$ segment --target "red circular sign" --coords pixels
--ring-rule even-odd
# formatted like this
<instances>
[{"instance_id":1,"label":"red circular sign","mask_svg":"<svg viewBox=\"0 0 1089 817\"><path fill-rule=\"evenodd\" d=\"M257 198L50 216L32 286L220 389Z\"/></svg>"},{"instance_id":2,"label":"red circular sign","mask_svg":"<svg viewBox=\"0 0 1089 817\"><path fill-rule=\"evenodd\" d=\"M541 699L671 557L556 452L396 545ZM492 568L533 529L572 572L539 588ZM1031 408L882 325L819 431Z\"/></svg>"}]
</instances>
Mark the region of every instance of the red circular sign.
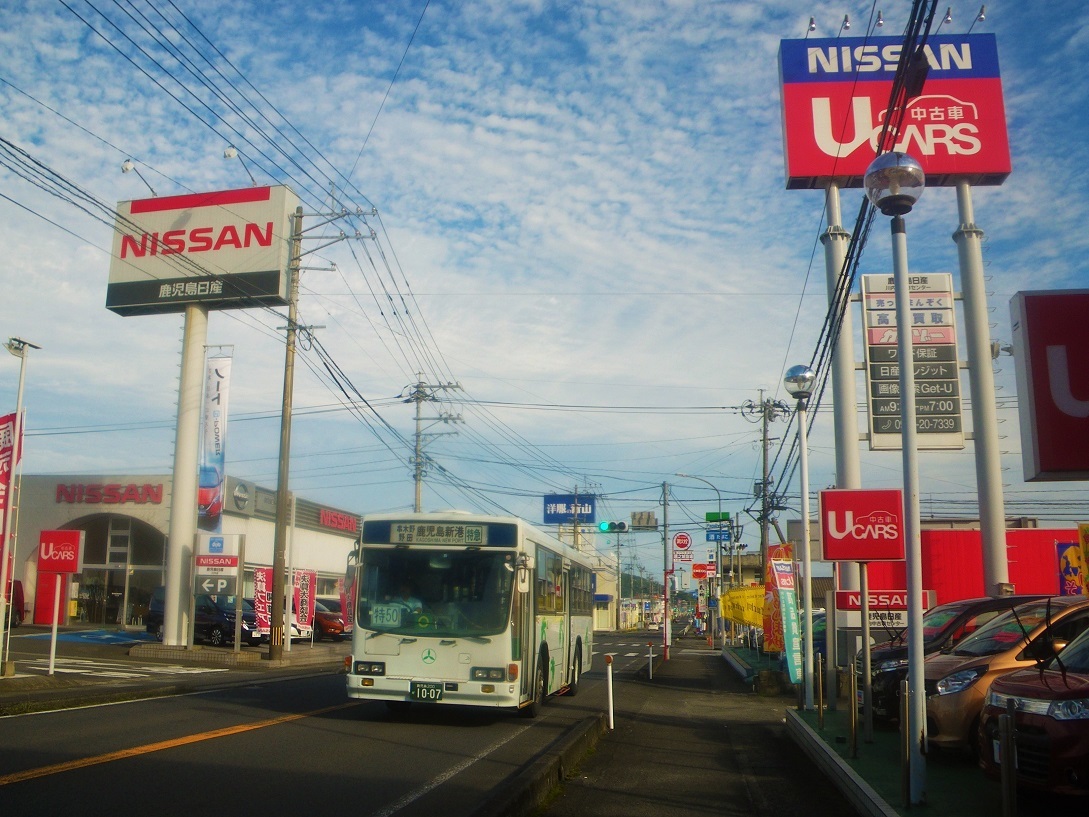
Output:
<instances>
[{"instance_id":1,"label":"red circular sign","mask_svg":"<svg viewBox=\"0 0 1089 817\"><path fill-rule=\"evenodd\" d=\"M687 550L691 545L691 538L688 533L682 532L677 532L673 538L673 547L679 550Z\"/></svg>"}]
</instances>

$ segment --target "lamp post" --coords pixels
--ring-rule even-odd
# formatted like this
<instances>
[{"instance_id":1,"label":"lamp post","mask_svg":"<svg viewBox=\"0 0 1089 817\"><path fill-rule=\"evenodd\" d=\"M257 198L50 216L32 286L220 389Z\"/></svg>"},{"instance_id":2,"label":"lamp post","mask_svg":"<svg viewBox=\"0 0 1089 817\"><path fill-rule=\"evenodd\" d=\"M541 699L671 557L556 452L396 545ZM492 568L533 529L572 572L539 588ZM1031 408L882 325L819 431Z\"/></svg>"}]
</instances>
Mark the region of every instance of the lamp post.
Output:
<instances>
[{"instance_id":1,"label":"lamp post","mask_svg":"<svg viewBox=\"0 0 1089 817\"><path fill-rule=\"evenodd\" d=\"M900 418L902 442L908 609L908 625L907 629L909 702L908 722L909 806L925 802L926 775L925 754L927 742L924 689L921 548L914 367L906 229L903 216L910 212L925 188L925 173L917 161L904 153L890 152L878 156L865 172L864 183L868 198L883 214L891 217L899 373Z\"/></svg>"},{"instance_id":2,"label":"lamp post","mask_svg":"<svg viewBox=\"0 0 1089 817\"><path fill-rule=\"evenodd\" d=\"M804 365L795 365L786 372L784 379L786 389L797 401L798 431L800 466L800 488L802 527L802 542L804 629L803 677L805 709L812 710L814 705L814 664L812 584L811 562L808 461L807 450L807 405L813 389L817 374L809 367Z\"/></svg>"},{"instance_id":3,"label":"lamp post","mask_svg":"<svg viewBox=\"0 0 1089 817\"><path fill-rule=\"evenodd\" d=\"M29 350L42 348L23 339L12 337L4 345L11 354L20 358L20 365L13 433L11 466L8 472L7 499L3 517L2 534L0 541L0 628L0 675L7 677L15 674L14 662L10 661L10 624L15 615L7 616L9 606L8 585L9 579L14 589L14 576L8 574L9 552L14 553L14 547L11 538L12 519L15 509L14 504L15 474L19 463L22 446L22 409L26 367Z\"/></svg>"},{"instance_id":4,"label":"lamp post","mask_svg":"<svg viewBox=\"0 0 1089 817\"><path fill-rule=\"evenodd\" d=\"M717 487L707 479L686 473L677 473L676 476L700 481L708 485L715 491L718 501L718 525L720 532L722 527L722 500L721 493ZM721 551L721 540L715 542L716 560L716 575L715 584L721 584L719 564L721 560L719 555ZM714 643L714 631L713 627L709 627L712 639L711 644L713 649ZM711 582L709 582L709 592L711 588Z\"/></svg>"}]
</instances>

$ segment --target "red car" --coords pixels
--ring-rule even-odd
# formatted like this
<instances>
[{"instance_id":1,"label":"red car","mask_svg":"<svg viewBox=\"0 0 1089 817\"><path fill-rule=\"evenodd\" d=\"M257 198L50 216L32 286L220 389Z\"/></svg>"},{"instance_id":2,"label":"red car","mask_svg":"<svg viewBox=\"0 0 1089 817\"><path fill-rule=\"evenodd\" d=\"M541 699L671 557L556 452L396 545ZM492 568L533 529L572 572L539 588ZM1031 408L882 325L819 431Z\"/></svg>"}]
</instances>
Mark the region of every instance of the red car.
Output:
<instances>
[{"instance_id":1,"label":"red car","mask_svg":"<svg viewBox=\"0 0 1089 817\"><path fill-rule=\"evenodd\" d=\"M1007 711L1008 702L1012 702L1014 711L1015 765L1018 787L1050 791L1059 794L1089 797L1089 629L1067 645L1061 653L1038 668L1024 669L996 678L991 685L981 717L979 732L980 748L980 765L990 777L1000 777L1001 754L999 750L998 718Z\"/></svg>"},{"instance_id":2,"label":"red car","mask_svg":"<svg viewBox=\"0 0 1089 817\"><path fill-rule=\"evenodd\" d=\"M315 600L314 630L313 641L319 641L326 637L330 637L335 641L341 641L347 632L339 606L339 602L324 600Z\"/></svg>"}]
</instances>

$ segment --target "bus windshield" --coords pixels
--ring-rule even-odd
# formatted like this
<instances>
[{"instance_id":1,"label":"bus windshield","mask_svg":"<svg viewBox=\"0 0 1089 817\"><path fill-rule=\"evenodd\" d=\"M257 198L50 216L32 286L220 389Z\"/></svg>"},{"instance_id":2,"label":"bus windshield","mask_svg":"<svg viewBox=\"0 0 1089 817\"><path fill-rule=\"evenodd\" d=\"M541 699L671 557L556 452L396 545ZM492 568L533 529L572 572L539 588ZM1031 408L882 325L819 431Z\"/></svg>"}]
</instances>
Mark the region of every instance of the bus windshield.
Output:
<instances>
[{"instance_id":1,"label":"bus windshield","mask_svg":"<svg viewBox=\"0 0 1089 817\"><path fill-rule=\"evenodd\" d=\"M504 632L510 624L511 599L515 575L515 558L513 552L496 550L388 549L364 548L360 571L357 625L378 632L412 636L461 637L484 637Z\"/></svg>"}]
</instances>

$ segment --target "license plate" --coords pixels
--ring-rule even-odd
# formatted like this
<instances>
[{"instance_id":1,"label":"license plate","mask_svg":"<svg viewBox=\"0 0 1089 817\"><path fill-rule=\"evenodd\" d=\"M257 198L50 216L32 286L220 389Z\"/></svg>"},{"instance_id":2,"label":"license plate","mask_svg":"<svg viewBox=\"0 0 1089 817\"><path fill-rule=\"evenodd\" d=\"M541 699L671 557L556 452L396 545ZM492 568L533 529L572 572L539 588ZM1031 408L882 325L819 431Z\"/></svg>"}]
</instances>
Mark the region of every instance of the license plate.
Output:
<instances>
[{"instance_id":1,"label":"license plate","mask_svg":"<svg viewBox=\"0 0 1089 817\"><path fill-rule=\"evenodd\" d=\"M434 682L410 682L410 697L414 700L429 702L441 701L443 693L443 684Z\"/></svg>"}]
</instances>

